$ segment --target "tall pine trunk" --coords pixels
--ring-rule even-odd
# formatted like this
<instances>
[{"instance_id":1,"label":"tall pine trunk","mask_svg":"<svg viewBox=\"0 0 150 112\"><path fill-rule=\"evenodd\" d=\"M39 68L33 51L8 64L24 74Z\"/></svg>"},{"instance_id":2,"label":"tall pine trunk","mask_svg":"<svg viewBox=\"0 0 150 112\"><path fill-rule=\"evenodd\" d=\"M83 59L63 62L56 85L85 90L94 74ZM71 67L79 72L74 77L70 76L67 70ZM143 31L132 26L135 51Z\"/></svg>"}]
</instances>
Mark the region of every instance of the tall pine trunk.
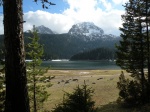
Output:
<instances>
[{"instance_id":1,"label":"tall pine trunk","mask_svg":"<svg viewBox=\"0 0 150 112\"><path fill-rule=\"evenodd\" d=\"M29 112L29 104L27 88L26 70L25 59L24 43L23 32L23 17L22 4L22 0L3 0L4 16L4 41L6 50L5 53L5 65L6 85L6 95L5 112Z\"/></svg>"}]
</instances>

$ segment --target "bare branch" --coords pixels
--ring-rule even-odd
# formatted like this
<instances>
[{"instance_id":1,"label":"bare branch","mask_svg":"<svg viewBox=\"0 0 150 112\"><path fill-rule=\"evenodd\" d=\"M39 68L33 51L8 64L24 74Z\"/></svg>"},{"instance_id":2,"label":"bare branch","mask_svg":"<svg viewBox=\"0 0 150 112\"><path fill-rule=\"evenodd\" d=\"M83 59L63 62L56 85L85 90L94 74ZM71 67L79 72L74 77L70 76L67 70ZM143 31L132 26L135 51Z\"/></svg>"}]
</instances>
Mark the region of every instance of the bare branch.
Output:
<instances>
[{"instance_id":1,"label":"bare branch","mask_svg":"<svg viewBox=\"0 0 150 112\"><path fill-rule=\"evenodd\" d=\"M38 3L36 2L41 1L42 5L42 8L48 9L48 4L49 6L52 5L56 5L56 4L51 2L48 0L34 0L34 2Z\"/></svg>"}]
</instances>

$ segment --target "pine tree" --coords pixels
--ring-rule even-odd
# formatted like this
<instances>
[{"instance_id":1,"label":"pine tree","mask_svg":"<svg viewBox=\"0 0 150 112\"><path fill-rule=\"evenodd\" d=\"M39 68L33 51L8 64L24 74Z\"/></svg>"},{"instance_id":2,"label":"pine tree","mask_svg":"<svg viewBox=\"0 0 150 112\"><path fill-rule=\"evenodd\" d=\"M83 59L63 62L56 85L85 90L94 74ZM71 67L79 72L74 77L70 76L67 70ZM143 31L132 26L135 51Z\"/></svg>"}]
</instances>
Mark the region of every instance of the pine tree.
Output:
<instances>
[{"instance_id":1,"label":"pine tree","mask_svg":"<svg viewBox=\"0 0 150 112\"><path fill-rule=\"evenodd\" d=\"M121 36L123 40L121 41L119 46L116 47L118 48L117 55L117 64L122 67L121 68L126 70L127 72L131 73L131 77L134 78L137 83L140 83L137 85L140 85L139 88L142 91L141 96L142 101L141 101L143 104L149 101L147 99L149 95L150 94L147 94L148 89L145 88L149 88L147 83L148 81L146 75L147 73L143 70L146 68L147 68L149 72L149 53L150 53L148 49L149 49L149 39L148 35L145 35L147 31L145 29L145 23L143 20L143 18L147 18L148 17L144 14L147 9L146 8L145 2L142 0L130 0L129 3L126 3L125 8L126 12L122 17L124 24L123 22L123 27L119 29L123 32L122 33ZM137 93L138 95L138 91L136 91Z\"/></svg>"},{"instance_id":2,"label":"pine tree","mask_svg":"<svg viewBox=\"0 0 150 112\"><path fill-rule=\"evenodd\" d=\"M49 95L47 91L46 90L46 85L39 84L44 82L44 80L46 80L50 81L51 80L43 75L47 72L48 68L46 69L41 69L39 68L42 62L41 57L42 59L43 53L43 47L39 42L39 37L37 32L34 26L33 31L30 31L30 32L33 36L34 37L29 37L29 38L31 41L32 42L27 45L28 51L27 53L28 57L33 61L28 62L27 71L28 69L27 76L28 74L29 95L31 111L36 112L45 110L43 108L43 103L47 100Z\"/></svg>"}]
</instances>

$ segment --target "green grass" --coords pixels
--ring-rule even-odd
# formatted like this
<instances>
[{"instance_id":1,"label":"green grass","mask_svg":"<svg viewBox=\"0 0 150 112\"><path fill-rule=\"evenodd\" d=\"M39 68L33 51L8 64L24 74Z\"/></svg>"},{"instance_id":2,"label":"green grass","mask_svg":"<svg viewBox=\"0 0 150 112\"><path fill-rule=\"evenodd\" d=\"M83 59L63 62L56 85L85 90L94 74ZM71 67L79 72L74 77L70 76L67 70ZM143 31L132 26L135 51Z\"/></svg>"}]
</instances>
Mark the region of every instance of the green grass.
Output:
<instances>
[{"instance_id":1,"label":"green grass","mask_svg":"<svg viewBox=\"0 0 150 112\"><path fill-rule=\"evenodd\" d=\"M120 70L49 70L48 73L44 74L47 76L54 76L56 77L49 82L53 84L53 86L46 89L51 94L44 106L47 110L51 110L52 109L63 100L64 91L68 92L72 92L74 88L78 85L82 85L84 82L95 90L95 92L93 96L93 100L97 103L95 103L95 107L98 107L98 112L150 112L150 106L148 105L144 107L136 108L124 108L116 103L117 97L118 99L118 94L119 90L115 87L117 87L117 83L119 80L119 76L121 72ZM127 77L130 75L125 72L125 76ZM69 80L69 83L65 84L66 79L67 80ZM78 79L78 81L74 81L71 79Z\"/></svg>"},{"instance_id":2,"label":"green grass","mask_svg":"<svg viewBox=\"0 0 150 112\"><path fill-rule=\"evenodd\" d=\"M110 102L116 101L116 100L118 96L118 89L115 87L118 85L116 85L119 78L119 76L121 72L120 70L49 70L49 72L45 75L50 76L55 76L55 79L51 80L51 84L52 82L53 86L47 89L48 91L51 95L48 100L46 104L45 103L45 108L47 108L49 110L53 108L57 104L62 101L63 96L64 92L62 91L71 92L72 92L74 88L78 85L82 85L84 82L95 90L95 92L93 96L93 99L96 103L96 107L101 107L101 106L109 103ZM67 80L69 80L69 83L65 84L66 79ZM72 81L72 79L78 79L78 81ZM102 79L99 79L100 78Z\"/></svg>"}]
</instances>

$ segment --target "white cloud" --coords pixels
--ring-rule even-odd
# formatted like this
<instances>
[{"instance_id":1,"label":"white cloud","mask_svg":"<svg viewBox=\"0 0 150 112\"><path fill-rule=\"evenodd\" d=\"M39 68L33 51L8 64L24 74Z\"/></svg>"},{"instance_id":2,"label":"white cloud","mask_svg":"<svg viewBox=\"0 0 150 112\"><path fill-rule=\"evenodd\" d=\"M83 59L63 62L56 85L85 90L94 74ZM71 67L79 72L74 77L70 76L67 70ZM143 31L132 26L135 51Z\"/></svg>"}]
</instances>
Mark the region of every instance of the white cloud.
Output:
<instances>
[{"instance_id":1,"label":"white cloud","mask_svg":"<svg viewBox=\"0 0 150 112\"><path fill-rule=\"evenodd\" d=\"M128 2L130 0L112 0L114 3L118 5L119 4L123 4Z\"/></svg>"},{"instance_id":2,"label":"white cloud","mask_svg":"<svg viewBox=\"0 0 150 112\"><path fill-rule=\"evenodd\" d=\"M71 19L66 16L65 16L61 14L52 14L48 12L38 10L38 11L35 12L31 11L27 13L24 14L24 19L26 22L24 25L24 31L31 29L33 26L34 25L38 26L43 25L47 27L48 27L54 31L59 32L57 33L62 33L67 32L70 27L70 25L73 25L74 23Z\"/></svg>"},{"instance_id":3,"label":"white cloud","mask_svg":"<svg viewBox=\"0 0 150 112\"><path fill-rule=\"evenodd\" d=\"M106 34L110 34L109 33L116 35L119 35L119 32L118 27L120 27L122 22L121 19L121 15L125 12L122 10L120 10L116 8L113 8L113 5L118 4L120 4L128 0L112 0L110 3L110 0L63 0L69 4L69 7L65 10L64 10L62 14L54 14L44 11L38 10L34 12L32 11L30 11L24 14L24 21L25 19L26 23L24 23L24 31L31 29L34 26L32 25L40 26L38 25L43 25L59 33L67 33L73 24L86 21L87 22L92 22L96 25L103 29ZM111 3L115 2L114 3L114 4Z\"/></svg>"}]
</instances>

